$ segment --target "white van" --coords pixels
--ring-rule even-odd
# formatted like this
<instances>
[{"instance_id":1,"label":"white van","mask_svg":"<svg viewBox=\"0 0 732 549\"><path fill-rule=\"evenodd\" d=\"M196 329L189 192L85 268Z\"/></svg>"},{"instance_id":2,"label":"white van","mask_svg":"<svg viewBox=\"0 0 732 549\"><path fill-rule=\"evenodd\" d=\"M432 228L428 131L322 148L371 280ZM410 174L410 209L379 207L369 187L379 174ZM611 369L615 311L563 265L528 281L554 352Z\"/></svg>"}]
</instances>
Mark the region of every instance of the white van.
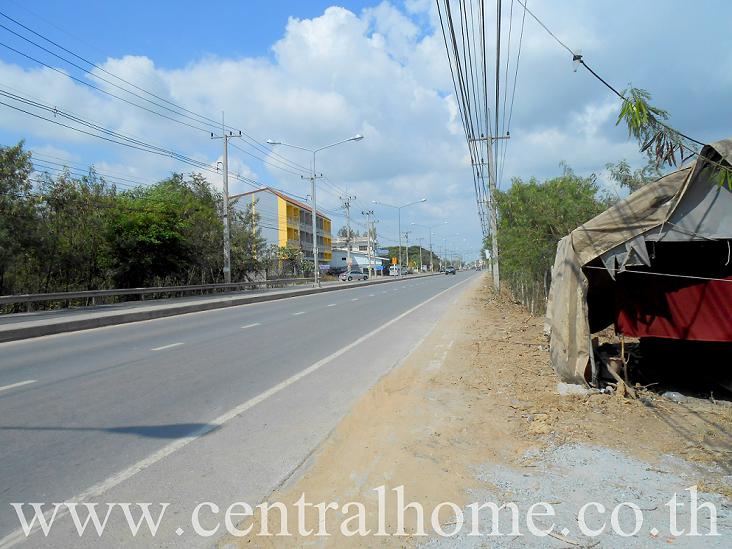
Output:
<instances>
[{"instance_id":1,"label":"white van","mask_svg":"<svg viewBox=\"0 0 732 549\"><path fill-rule=\"evenodd\" d=\"M399 276L400 274L400 266L396 265L392 265L389 269L389 275L392 276Z\"/></svg>"}]
</instances>

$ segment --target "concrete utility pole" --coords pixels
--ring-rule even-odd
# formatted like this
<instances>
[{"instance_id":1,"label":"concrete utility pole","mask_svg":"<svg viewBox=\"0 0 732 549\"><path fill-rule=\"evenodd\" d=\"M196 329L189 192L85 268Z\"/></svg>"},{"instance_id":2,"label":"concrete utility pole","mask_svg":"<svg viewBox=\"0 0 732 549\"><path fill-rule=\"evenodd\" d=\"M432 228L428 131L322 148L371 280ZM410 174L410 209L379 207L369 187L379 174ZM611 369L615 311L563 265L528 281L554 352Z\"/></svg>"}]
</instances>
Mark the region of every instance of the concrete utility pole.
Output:
<instances>
[{"instance_id":1,"label":"concrete utility pole","mask_svg":"<svg viewBox=\"0 0 732 549\"><path fill-rule=\"evenodd\" d=\"M374 255L372 233L372 219L371 219L374 214L373 210L369 210L360 212L367 217L367 254L369 265L368 270L369 272L368 276L371 278L373 276L372 271L373 271Z\"/></svg>"},{"instance_id":2,"label":"concrete utility pole","mask_svg":"<svg viewBox=\"0 0 732 549\"><path fill-rule=\"evenodd\" d=\"M497 184L497 175L496 166L493 155L493 143L498 140L505 139L510 139L510 135L502 136L484 136L482 135L478 138L470 139L471 142L485 142L487 150L488 160L487 166L488 170L488 195L489 225L491 237L491 258L494 288L497 292L500 287L499 260L499 253L497 239L497 208L495 199ZM483 167L487 165L482 161L474 165L480 166L482 175Z\"/></svg>"},{"instance_id":3,"label":"concrete utility pole","mask_svg":"<svg viewBox=\"0 0 732 549\"><path fill-rule=\"evenodd\" d=\"M352 258L351 260L352 238L352 234L350 222L350 215L351 201L356 199L356 196L349 196L344 197L340 197L344 208L346 212L346 221L347 233L346 237L347 257L347 265L349 269L351 268Z\"/></svg>"},{"instance_id":4,"label":"concrete utility pole","mask_svg":"<svg viewBox=\"0 0 732 549\"><path fill-rule=\"evenodd\" d=\"M223 270L225 284L231 284L230 231L229 200L228 183L228 143L229 139L242 136L241 131L236 135L230 130L227 135L224 120L224 115L222 112L222 136L216 136L211 132L211 139L223 139L223 163L222 167L223 173L223 241L224 263Z\"/></svg>"},{"instance_id":5,"label":"concrete utility pole","mask_svg":"<svg viewBox=\"0 0 732 549\"><path fill-rule=\"evenodd\" d=\"M405 239L406 255L406 265L407 271L409 268L409 236L410 232L405 230L404 235Z\"/></svg>"},{"instance_id":6,"label":"concrete utility pole","mask_svg":"<svg viewBox=\"0 0 732 549\"><path fill-rule=\"evenodd\" d=\"M417 239L419 244L419 252L420 266L419 270L421 274L423 269L422 252L422 244L423 238L421 237Z\"/></svg>"}]
</instances>

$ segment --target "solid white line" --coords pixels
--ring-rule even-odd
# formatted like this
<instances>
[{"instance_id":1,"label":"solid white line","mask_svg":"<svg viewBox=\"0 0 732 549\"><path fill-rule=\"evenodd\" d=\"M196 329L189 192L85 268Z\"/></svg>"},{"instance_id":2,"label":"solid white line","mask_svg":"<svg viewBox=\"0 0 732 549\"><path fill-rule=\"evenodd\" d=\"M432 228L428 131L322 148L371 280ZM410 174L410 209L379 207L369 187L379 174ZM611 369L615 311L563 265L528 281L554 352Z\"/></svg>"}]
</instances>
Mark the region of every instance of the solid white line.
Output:
<instances>
[{"instance_id":1,"label":"solid white line","mask_svg":"<svg viewBox=\"0 0 732 549\"><path fill-rule=\"evenodd\" d=\"M154 348L151 349L151 351L159 351L164 350L182 345L185 343L181 342L178 342L176 343Z\"/></svg>"},{"instance_id":2,"label":"solid white line","mask_svg":"<svg viewBox=\"0 0 732 549\"><path fill-rule=\"evenodd\" d=\"M242 326L241 325L241 329L246 329L254 327L261 325L261 323L257 323L259 322L250 324Z\"/></svg>"},{"instance_id":3,"label":"solid white line","mask_svg":"<svg viewBox=\"0 0 732 549\"><path fill-rule=\"evenodd\" d=\"M99 496L179 450L199 438L219 427L324 366L407 316L451 290L472 279L468 278L445 289L411 308L331 354L238 406L206 424L190 435L176 440L168 445L124 470L119 472L67 501L73 503L80 503ZM21 527L4 538L0 539L0 548L6 548L28 539ZM69 508L65 506L58 509L56 516L58 518L66 514ZM40 527L39 522L35 522L31 533L37 531ZM50 509L43 514L48 520L54 509Z\"/></svg>"},{"instance_id":4,"label":"solid white line","mask_svg":"<svg viewBox=\"0 0 732 549\"><path fill-rule=\"evenodd\" d=\"M296 312L292 314L292 316L296 316L300 315L305 314L305 311L298 311L300 312Z\"/></svg>"},{"instance_id":5,"label":"solid white line","mask_svg":"<svg viewBox=\"0 0 732 549\"><path fill-rule=\"evenodd\" d=\"M33 383L34 383L38 380L27 380L25 381L16 383L0 387L0 391L8 390Z\"/></svg>"}]
</instances>

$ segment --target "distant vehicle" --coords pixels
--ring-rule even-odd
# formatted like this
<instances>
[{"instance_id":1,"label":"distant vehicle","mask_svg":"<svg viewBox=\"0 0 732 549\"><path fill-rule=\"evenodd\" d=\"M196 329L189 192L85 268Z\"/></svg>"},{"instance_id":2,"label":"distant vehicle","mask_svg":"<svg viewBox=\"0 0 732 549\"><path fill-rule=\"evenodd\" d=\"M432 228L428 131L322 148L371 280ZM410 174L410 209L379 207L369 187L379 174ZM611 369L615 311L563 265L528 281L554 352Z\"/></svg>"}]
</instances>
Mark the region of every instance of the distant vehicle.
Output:
<instances>
[{"instance_id":1,"label":"distant vehicle","mask_svg":"<svg viewBox=\"0 0 732 549\"><path fill-rule=\"evenodd\" d=\"M397 265L391 265L389 269L389 275L392 276L399 276L400 274L400 267Z\"/></svg>"},{"instance_id":2,"label":"distant vehicle","mask_svg":"<svg viewBox=\"0 0 732 549\"><path fill-rule=\"evenodd\" d=\"M445 273L446 275L450 274L455 275L456 273L456 269L453 267L448 267L445 269Z\"/></svg>"},{"instance_id":3,"label":"distant vehicle","mask_svg":"<svg viewBox=\"0 0 732 549\"><path fill-rule=\"evenodd\" d=\"M344 272L339 277L341 281L364 280L368 280L368 275L362 271L357 269L353 269L350 271Z\"/></svg>"}]
</instances>

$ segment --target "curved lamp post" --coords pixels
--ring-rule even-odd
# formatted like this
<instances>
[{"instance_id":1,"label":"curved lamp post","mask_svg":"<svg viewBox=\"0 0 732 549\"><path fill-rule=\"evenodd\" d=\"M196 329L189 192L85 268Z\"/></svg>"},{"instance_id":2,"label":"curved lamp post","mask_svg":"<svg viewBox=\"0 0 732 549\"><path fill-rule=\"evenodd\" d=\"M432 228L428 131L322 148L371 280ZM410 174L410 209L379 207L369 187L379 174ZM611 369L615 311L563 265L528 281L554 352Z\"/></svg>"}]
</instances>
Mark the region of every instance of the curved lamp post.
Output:
<instances>
[{"instance_id":1,"label":"curved lamp post","mask_svg":"<svg viewBox=\"0 0 732 549\"><path fill-rule=\"evenodd\" d=\"M402 205L394 205L374 200L373 199L372 203L396 209L398 213L398 223L399 245L399 276L402 277L402 257L401 250L402 246L401 244L402 240L401 225L401 209L414 205L426 202L427 198L422 198L422 199Z\"/></svg>"},{"instance_id":2,"label":"curved lamp post","mask_svg":"<svg viewBox=\"0 0 732 549\"><path fill-rule=\"evenodd\" d=\"M283 141L277 141L269 139L265 142L271 146L278 145L285 146L305 151L312 153L312 174L310 178L311 182L312 210L313 253L314 273L314 287L320 286L319 276L317 230L316 182L317 177L316 172L316 153L323 150L351 141L359 141L363 139L363 135L357 133L355 136L327 145L313 149L287 143Z\"/></svg>"},{"instance_id":3,"label":"curved lamp post","mask_svg":"<svg viewBox=\"0 0 732 549\"><path fill-rule=\"evenodd\" d=\"M443 222L432 225L428 225L420 224L413 222L412 221L411 225L429 229L429 238L430 260L430 271L434 273L433 262L433 258L432 239L433 229L439 226L442 226L448 224L448 220Z\"/></svg>"}]
</instances>

